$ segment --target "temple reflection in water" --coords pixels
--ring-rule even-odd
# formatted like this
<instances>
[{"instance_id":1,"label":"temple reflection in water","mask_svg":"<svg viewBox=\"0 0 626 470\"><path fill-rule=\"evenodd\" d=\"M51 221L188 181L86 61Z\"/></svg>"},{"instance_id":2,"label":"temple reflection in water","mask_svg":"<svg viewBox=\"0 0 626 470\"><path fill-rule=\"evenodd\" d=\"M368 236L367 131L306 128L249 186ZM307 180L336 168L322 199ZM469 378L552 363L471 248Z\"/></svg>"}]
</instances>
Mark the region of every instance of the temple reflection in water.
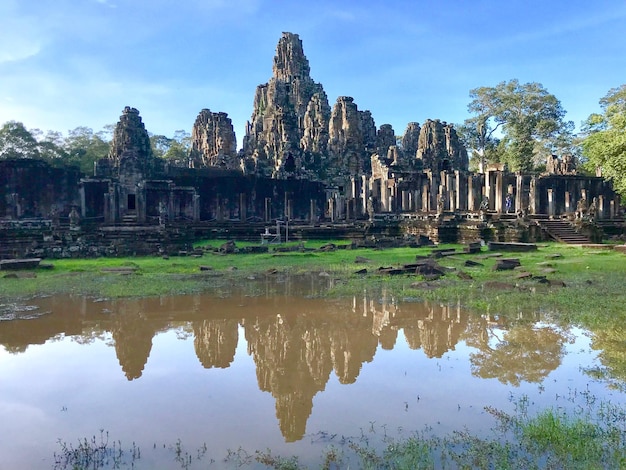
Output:
<instances>
[{"instance_id":1,"label":"temple reflection in water","mask_svg":"<svg viewBox=\"0 0 626 470\"><path fill-rule=\"evenodd\" d=\"M232 296L221 298L200 295L99 302L68 297L53 297L37 300L37 309L13 306L18 319L0 322L0 342L8 352L22 353L32 344L40 344L64 336L79 342L89 342L99 338L109 339L113 345L122 370L128 380L140 379L151 352L155 335L174 330L181 338L193 337L195 351L202 368L228 368L234 360L241 335L245 338L248 353L254 360L259 389L270 393L275 400L277 417L282 434L287 441L295 441L304 437L307 421L312 412L314 395L325 389L333 371L341 384L355 383L364 363L373 361L378 348L393 349L402 330L409 349L421 349L428 358L440 358L461 340L475 348L473 370L475 375L489 377L500 375L505 382L512 373L512 382L539 380L559 365L565 336L558 330L540 330L529 337L523 325L495 325L517 341L513 350L488 341L495 324L482 317L469 315L461 308L428 303L401 303L385 292L372 296L364 292L362 296L339 300L328 300L291 295ZM544 361L525 361L522 371L509 364L527 356L542 356L542 350L548 351Z\"/></svg>"}]
</instances>

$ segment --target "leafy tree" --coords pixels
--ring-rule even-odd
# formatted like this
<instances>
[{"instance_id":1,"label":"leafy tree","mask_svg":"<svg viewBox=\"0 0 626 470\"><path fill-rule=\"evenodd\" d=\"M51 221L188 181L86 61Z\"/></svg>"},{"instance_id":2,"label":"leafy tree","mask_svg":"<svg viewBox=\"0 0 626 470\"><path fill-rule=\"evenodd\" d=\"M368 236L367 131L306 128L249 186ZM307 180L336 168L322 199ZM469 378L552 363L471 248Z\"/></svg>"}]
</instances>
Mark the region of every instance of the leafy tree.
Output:
<instances>
[{"instance_id":1,"label":"leafy tree","mask_svg":"<svg viewBox=\"0 0 626 470\"><path fill-rule=\"evenodd\" d=\"M468 147L475 151L482 164L489 157L494 159L496 147L499 160L508 164L513 171L525 171L532 170L536 162L543 160L550 153L562 151L570 145L572 140L573 122L564 122L565 111L556 97L548 92L541 84L535 83L520 84L517 79L502 82L495 87L480 87L470 91L470 103L468 109L474 116L465 121L464 126L474 130L467 134ZM496 130L501 136L500 142L496 138Z\"/></svg>"},{"instance_id":2,"label":"leafy tree","mask_svg":"<svg viewBox=\"0 0 626 470\"><path fill-rule=\"evenodd\" d=\"M603 113L590 115L584 124L583 131L586 135L582 144L584 157L588 158L587 167L600 169L602 175L613 182L615 190L623 196L626 196L626 84L610 90L605 97L601 99L600 103Z\"/></svg>"},{"instance_id":3,"label":"leafy tree","mask_svg":"<svg viewBox=\"0 0 626 470\"><path fill-rule=\"evenodd\" d=\"M158 158L163 158L171 146L174 139L169 138L164 135L158 135L150 134L150 139L153 155Z\"/></svg>"},{"instance_id":4,"label":"leafy tree","mask_svg":"<svg viewBox=\"0 0 626 470\"><path fill-rule=\"evenodd\" d=\"M95 134L92 129L87 127L81 126L69 131L68 136L65 140L64 147L68 155L67 159L68 163L78 165L85 174L93 174L94 168L94 163L108 155L110 146L110 141L106 140L108 135L106 130Z\"/></svg>"},{"instance_id":5,"label":"leafy tree","mask_svg":"<svg viewBox=\"0 0 626 470\"><path fill-rule=\"evenodd\" d=\"M469 152L470 165L470 169L474 171L484 172L486 163L499 163L498 147L501 140L493 135L495 129L489 129L479 121L474 118L466 120L462 125L454 125L459 137Z\"/></svg>"},{"instance_id":6,"label":"leafy tree","mask_svg":"<svg viewBox=\"0 0 626 470\"><path fill-rule=\"evenodd\" d=\"M176 130L173 137L171 140L169 147L162 157L178 164L185 164L188 160L189 154L191 147L191 135L187 132L183 130Z\"/></svg>"},{"instance_id":7,"label":"leafy tree","mask_svg":"<svg viewBox=\"0 0 626 470\"><path fill-rule=\"evenodd\" d=\"M38 142L30 131L26 129L23 123L15 121L8 121L0 129L0 158L7 159L34 158L40 158L40 154Z\"/></svg>"}]
</instances>

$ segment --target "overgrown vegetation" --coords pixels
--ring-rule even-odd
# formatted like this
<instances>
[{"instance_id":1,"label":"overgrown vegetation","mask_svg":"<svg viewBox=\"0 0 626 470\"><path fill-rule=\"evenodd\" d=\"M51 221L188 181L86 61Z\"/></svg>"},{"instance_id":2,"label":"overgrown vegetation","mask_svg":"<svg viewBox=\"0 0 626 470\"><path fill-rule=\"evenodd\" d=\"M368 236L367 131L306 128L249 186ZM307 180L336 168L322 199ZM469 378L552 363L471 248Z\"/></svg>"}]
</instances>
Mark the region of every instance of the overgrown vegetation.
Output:
<instances>
[{"instance_id":1,"label":"overgrown vegetation","mask_svg":"<svg viewBox=\"0 0 626 470\"><path fill-rule=\"evenodd\" d=\"M514 397L516 412L510 415L489 407L485 410L495 418L495 424L488 437L479 437L461 429L442 437L436 437L429 428L406 435L400 431L393 437L389 435L385 426L377 427L372 424L358 436L347 437L320 432L310 437L311 441L325 446L313 466L304 464L297 456L280 456L269 449L252 452L242 448L228 451L219 461L206 455L206 445L195 451L186 450L180 439L172 446L164 446L168 452L160 468L212 468L213 463L222 468L267 468L281 470L293 470L309 468L335 469L344 468L406 470L439 468L444 469L616 469L626 466L626 409L606 402L599 402L585 390L572 392L568 399L580 411L576 417L569 416L560 408L551 408L531 413L528 396ZM141 453L135 442L128 451L123 451L120 441L108 445L108 436L101 431L101 437L81 440L77 447L60 441L61 452L55 455L56 469L81 468L95 469L128 467L142 468ZM153 452L162 447L154 444Z\"/></svg>"}]
</instances>

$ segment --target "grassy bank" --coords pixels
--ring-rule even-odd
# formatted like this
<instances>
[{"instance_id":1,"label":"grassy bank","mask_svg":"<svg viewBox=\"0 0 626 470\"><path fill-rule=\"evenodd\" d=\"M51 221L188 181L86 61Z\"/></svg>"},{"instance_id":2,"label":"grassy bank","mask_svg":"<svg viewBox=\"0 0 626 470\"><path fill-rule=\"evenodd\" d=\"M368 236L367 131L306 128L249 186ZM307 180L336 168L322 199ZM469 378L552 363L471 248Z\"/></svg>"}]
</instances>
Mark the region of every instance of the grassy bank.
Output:
<instances>
[{"instance_id":1,"label":"grassy bank","mask_svg":"<svg viewBox=\"0 0 626 470\"><path fill-rule=\"evenodd\" d=\"M622 316L626 297L624 282L626 272L625 255L611 250L587 249L559 244L542 244L537 251L525 253L502 253L502 257L519 258L521 266L514 271L494 271L493 267L499 258L487 251L473 255L462 253L461 246L447 245L439 248L456 248L457 254L436 260L447 272L440 279L430 281L419 275L380 275L378 267L396 267L415 262L416 258L430 255L433 248L345 249L318 251L325 242L305 243L303 251L275 252L252 254L221 254L210 250L210 243L204 244L204 254L198 257L179 256L166 259L158 257L82 259L53 260L54 269L40 269L31 274L18 273L18 278L0 277L0 296L7 298L62 293L107 298L182 294L228 290L234 286L247 286L249 280L276 275L327 275L337 280L327 295L351 295L367 289L374 290L384 288L398 297L408 300L428 300L459 303L470 309L497 314L533 312L556 313L566 320L593 322L606 316ZM468 260L476 262L477 266L465 266ZM355 274L360 270L367 270L366 274ZM355 263L358 257L363 263Z\"/></svg>"}]
</instances>

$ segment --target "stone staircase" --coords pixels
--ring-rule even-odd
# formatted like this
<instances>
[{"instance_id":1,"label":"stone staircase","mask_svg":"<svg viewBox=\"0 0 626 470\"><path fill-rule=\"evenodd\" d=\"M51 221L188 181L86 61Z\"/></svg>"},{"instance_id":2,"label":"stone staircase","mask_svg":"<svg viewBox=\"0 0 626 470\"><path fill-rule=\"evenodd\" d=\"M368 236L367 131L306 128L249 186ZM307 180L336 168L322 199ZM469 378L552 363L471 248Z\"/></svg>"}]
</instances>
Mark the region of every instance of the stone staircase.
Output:
<instances>
[{"instance_id":1,"label":"stone staircase","mask_svg":"<svg viewBox=\"0 0 626 470\"><path fill-rule=\"evenodd\" d=\"M569 222L562 220L552 220L546 219L537 221L543 231L550 237L558 242L570 244L588 244L592 241L587 237L577 232Z\"/></svg>"}]
</instances>

